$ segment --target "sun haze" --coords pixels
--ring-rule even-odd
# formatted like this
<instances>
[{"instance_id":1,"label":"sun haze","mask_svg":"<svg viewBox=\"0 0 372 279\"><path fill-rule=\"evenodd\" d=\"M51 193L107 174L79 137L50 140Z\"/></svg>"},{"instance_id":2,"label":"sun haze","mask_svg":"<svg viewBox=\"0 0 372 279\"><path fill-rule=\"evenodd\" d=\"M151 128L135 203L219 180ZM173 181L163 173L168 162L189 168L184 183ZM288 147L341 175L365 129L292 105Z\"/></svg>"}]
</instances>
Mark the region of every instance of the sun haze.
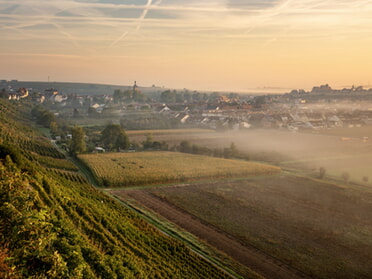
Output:
<instances>
[{"instance_id":1,"label":"sun haze","mask_svg":"<svg viewBox=\"0 0 372 279\"><path fill-rule=\"evenodd\" d=\"M210 1L144 0L0 0L0 58L1 62L0 79L45 80L50 76L52 80L120 84L131 84L135 79L145 86L155 85L170 87L195 89L248 91L253 88L273 87L286 88L310 88L314 85L329 83L335 88L355 84L370 84L372 68L372 1L318 0L214 0Z\"/></svg>"}]
</instances>

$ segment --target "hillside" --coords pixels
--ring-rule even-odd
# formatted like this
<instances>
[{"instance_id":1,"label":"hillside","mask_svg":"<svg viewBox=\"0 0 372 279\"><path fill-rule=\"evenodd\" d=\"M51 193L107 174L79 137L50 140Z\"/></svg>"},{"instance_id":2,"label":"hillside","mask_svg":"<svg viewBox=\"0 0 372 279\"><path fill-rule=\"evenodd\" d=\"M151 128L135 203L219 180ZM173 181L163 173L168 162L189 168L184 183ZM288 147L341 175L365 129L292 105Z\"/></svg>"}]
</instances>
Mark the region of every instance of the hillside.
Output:
<instances>
[{"instance_id":1,"label":"hillside","mask_svg":"<svg viewBox=\"0 0 372 279\"><path fill-rule=\"evenodd\" d=\"M14 104L4 100L0 100L0 231L0 278L230 278L227 274L215 267L181 243L165 235L147 223L136 214L91 186L72 164L35 129L29 119L29 108L20 102Z\"/></svg>"},{"instance_id":2,"label":"hillside","mask_svg":"<svg viewBox=\"0 0 372 279\"><path fill-rule=\"evenodd\" d=\"M53 88L66 95L70 94L85 95L112 95L116 89L124 90L131 89L133 84L123 85L100 84L86 83L60 82L53 82L31 81L16 81L6 82L2 81L4 82L0 82L0 89L8 86L9 85L16 89L21 88L25 88L37 90L42 91L48 88ZM162 90L160 87L144 87L140 86L139 89L144 93L148 94L155 93Z\"/></svg>"}]
</instances>

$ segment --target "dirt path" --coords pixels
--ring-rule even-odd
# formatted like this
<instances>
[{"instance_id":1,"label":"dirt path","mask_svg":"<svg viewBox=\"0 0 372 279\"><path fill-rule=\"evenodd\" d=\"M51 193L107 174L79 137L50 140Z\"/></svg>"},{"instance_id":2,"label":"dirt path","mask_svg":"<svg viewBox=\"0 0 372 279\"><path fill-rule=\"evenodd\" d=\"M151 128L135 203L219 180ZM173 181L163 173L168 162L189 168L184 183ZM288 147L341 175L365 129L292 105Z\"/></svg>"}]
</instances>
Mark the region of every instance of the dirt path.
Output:
<instances>
[{"instance_id":1,"label":"dirt path","mask_svg":"<svg viewBox=\"0 0 372 279\"><path fill-rule=\"evenodd\" d=\"M223 232L209 225L204 223L195 217L156 197L144 191L136 189L125 190L125 194L166 218L172 222L185 229L219 250L225 253L242 264L250 268L259 274L266 278L274 278L278 279L283 278L310 278L305 275L297 271L256 249L256 248L245 245ZM122 195L123 191L119 193Z\"/></svg>"}]
</instances>

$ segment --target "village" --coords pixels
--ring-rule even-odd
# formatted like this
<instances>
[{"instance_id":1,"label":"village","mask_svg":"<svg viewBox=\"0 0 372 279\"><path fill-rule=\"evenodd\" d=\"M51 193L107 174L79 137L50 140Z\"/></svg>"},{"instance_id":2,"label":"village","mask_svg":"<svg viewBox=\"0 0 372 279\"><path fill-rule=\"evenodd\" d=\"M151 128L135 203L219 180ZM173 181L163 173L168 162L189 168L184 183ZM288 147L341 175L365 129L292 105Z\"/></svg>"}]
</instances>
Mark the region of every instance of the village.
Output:
<instances>
[{"instance_id":1,"label":"village","mask_svg":"<svg viewBox=\"0 0 372 279\"><path fill-rule=\"evenodd\" d=\"M209 93L203 93L195 91L152 88L154 92L148 94L149 88L140 88L134 81L134 85L122 90L116 90L111 94L97 95L64 93L55 88L37 89L33 88L17 87L17 81L4 81L0 81L1 97L14 101L26 100L45 106L57 116L74 119L81 118L108 119L121 123L126 128L135 129L193 127L220 130L236 130L260 128L273 129L287 129L291 131L329 129L340 127L354 128L372 124L372 89L365 89L361 86L334 90L328 85L322 85L307 92L303 90L293 90L289 93L261 95L213 92Z\"/></svg>"}]
</instances>

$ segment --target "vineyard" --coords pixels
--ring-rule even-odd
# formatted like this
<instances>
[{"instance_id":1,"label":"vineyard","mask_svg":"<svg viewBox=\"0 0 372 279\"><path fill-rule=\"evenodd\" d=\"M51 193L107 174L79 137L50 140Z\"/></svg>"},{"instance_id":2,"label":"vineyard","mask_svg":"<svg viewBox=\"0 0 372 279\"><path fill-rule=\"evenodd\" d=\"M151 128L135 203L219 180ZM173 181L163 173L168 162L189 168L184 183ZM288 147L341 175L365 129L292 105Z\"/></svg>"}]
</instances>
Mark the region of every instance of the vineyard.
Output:
<instances>
[{"instance_id":1,"label":"vineyard","mask_svg":"<svg viewBox=\"0 0 372 279\"><path fill-rule=\"evenodd\" d=\"M92 171L100 185L114 187L181 182L196 180L214 178L226 178L276 174L281 170L277 167L251 162L225 159L173 152L139 152L137 153L118 153L96 154L85 154L78 156Z\"/></svg>"},{"instance_id":2,"label":"vineyard","mask_svg":"<svg viewBox=\"0 0 372 279\"><path fill-rule=\"evenodd\" d=\"M192 251L182 243L160 232L133 212L93 187L85 179L69 161L33 128L24 116L28 112L25 105L20 115L18 106L22 103L13 104L0 99L0 170L0 278L139 278L231 278L227 273Z\"/></svg>"},{"instance_id":3,"label":"vineyard","mask_svg":"<svg viewBox=\"0 0 372 279\"><path fill-rule=\"evenodd\" d=\"M32 161L37 162L39 158L52 158L63 159L66 157L61 152L51 145L49 140L42 135L38 130L30 128L32 127L31 123L21 117L27 115L27 109L19 104L15 104L11 105L0 102L0 119L1 123L0 128L0 142L8 143L12 145L22 154ZM70 163L67 162L68 168L73 168Z\"/></svg>"}]
</instances>

